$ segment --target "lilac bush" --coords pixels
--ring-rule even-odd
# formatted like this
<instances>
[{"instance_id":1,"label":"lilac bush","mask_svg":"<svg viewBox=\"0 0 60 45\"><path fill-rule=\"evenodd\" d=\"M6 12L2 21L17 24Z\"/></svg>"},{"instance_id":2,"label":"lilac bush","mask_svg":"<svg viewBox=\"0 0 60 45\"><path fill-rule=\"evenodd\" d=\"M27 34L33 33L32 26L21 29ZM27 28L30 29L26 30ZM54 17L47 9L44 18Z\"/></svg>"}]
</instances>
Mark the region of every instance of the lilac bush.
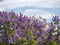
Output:
<instances>
[{"instance_id":1,"label":"lilac bush","mask_svg":"<svg viewBox=\"0 0 60 45\"><path fill-rule=\"evenodd\" d=\"M12 11L10 12L2 11L4 12L0 12L0 44L3 45L60 45L60 23L59 25L60 21L60 20L58 16L54 16L52 19L52 22L48 23L40 20L41 19L31 18L26 16L20 13L21 14L16 14L16 13ZM47 26L49 27L46 27Z\"/></svg>"}]
</instances>

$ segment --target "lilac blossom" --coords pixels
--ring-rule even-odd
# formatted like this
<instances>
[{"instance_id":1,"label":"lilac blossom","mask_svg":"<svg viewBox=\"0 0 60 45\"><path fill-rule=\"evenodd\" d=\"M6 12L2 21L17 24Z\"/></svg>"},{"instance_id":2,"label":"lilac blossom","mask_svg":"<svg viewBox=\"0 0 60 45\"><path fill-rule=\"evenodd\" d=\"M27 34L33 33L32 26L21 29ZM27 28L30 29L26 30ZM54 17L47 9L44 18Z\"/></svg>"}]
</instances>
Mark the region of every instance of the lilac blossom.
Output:
<instances>
[{"instance_id":1,"label":"lilac blossom","mask_svg":"<svg viewBox=\"0 0 60 45\"><path fill-rule=\"evenodd\" d=\"M57 34L56 35L53 35L56 31L55 30L59 30L60 29L60 25L59 22L60 20L58 16L54 16L52 20L54 21L49 23L49 25L48 25L49 27L46 30L44 29L46 27L47 23L40 20L40 19L36 19L36 18L29 18L29 17L23 15L23 14L20 13L20 14L17 15L14 11L11 11L11 12L5 12L4 10L3 12L0 12L0 42L4 43L4 42L6 42L6 45L9 45L10 44L10 45L15 45L16 43L17 45L32 45L33 43L34 45L47 45L48 42L50 43L48 45L50 44L54 44L54 41L56 41L57 40L58 42L60 42L59 40L60 40L60 32L59 31L57 31ZM56 29L56 26L57 26L57 29ZM58 25L57 24L58 24ZM58 39L58 40L57 39ZM57 43L57 42L56 42Z\"/></svg>"}]
</instances>

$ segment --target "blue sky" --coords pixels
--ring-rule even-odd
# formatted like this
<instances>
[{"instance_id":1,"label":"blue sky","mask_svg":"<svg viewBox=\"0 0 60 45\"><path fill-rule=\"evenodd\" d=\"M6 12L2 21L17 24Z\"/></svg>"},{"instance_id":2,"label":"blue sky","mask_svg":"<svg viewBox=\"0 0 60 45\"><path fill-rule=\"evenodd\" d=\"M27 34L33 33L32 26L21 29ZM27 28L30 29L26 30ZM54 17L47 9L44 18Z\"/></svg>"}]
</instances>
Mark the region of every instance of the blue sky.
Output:
<instances>
[{"instance_id":1,"label":"blue sky","mask_svg":"<svg viewBox=\"0 0 60 45\"><path fill-rule=\"evenodd\" d=\"M17 13L21 12L25 15L30 17L31 16L35 16L37 18L40 16L46 19L49 19L53 17L51 16L58 15L60 18L60 0L0 0L0 11L5 10L5 11L9 11L13 10Z\"/></svg>"}]
</instances>

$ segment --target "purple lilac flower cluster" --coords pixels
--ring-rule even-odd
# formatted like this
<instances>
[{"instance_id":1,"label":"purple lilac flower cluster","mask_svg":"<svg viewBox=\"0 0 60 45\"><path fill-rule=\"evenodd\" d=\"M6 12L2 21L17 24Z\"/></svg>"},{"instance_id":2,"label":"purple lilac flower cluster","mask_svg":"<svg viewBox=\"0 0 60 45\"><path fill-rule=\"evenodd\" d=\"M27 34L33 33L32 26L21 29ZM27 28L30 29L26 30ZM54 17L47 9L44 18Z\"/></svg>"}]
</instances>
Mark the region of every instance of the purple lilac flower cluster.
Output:
<instances>
[{"instance_id":1,"label":"purple lilac flower cluster","mask_svg":"<svg viewBox=\"0 0 60 45\"><path fill-rule=\"evenodd\" d=\"M33 18L28 17L20 13L21 14L16 14L16 13L12 11L10 12L2 11L4 12L0 12L0 44L3 45L60 45L60 23L59 25L60 19L59 20L58 16L54 16L52 20L54 21L49 23L44 22L39 19Z\"/></svg>"}]
</instances>

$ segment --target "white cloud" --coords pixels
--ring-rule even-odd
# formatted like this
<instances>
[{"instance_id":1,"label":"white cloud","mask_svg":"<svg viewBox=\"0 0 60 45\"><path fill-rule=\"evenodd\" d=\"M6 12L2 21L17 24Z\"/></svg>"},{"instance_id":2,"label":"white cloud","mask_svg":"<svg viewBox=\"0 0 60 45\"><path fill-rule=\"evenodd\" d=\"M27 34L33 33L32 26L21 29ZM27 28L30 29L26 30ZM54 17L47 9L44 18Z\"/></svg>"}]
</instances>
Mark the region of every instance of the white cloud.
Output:
<instances>
[{"instance_id":1,"label":"white cloud","mask_svg":"<svg viewBox=\"0 0 60 45\"><path fill-rule=\"evenodd\" d=\"M1 2L0 3L0 8L10 8L8 9L12 8L25 7L35 7L42 8L40 7L51 8L60 8L60 0L5 0Z\"/></svg>"},{"instance_id":2,"label":"white cloud","mask_svg":"<svg viewBox=\"0 0 60 45\"><path fill-rule=\"evenodd\" d=\"M0 8L0 11L7 11L4 9Z\"/></svg>"},{"instance_id":3,"label":"white cloud","mask_svg":"<svg viewBox=\"0 0 60 45\"><path fill-rule=\"evenodd\" d=\"M49 12L43 10L35 9L28 9L24 11L23 14L30 17L30 16L34 16L34 17L38 18L39 16L46 19L50 19L54 14L52 14Z\"/></svg>"}]
</instances>

